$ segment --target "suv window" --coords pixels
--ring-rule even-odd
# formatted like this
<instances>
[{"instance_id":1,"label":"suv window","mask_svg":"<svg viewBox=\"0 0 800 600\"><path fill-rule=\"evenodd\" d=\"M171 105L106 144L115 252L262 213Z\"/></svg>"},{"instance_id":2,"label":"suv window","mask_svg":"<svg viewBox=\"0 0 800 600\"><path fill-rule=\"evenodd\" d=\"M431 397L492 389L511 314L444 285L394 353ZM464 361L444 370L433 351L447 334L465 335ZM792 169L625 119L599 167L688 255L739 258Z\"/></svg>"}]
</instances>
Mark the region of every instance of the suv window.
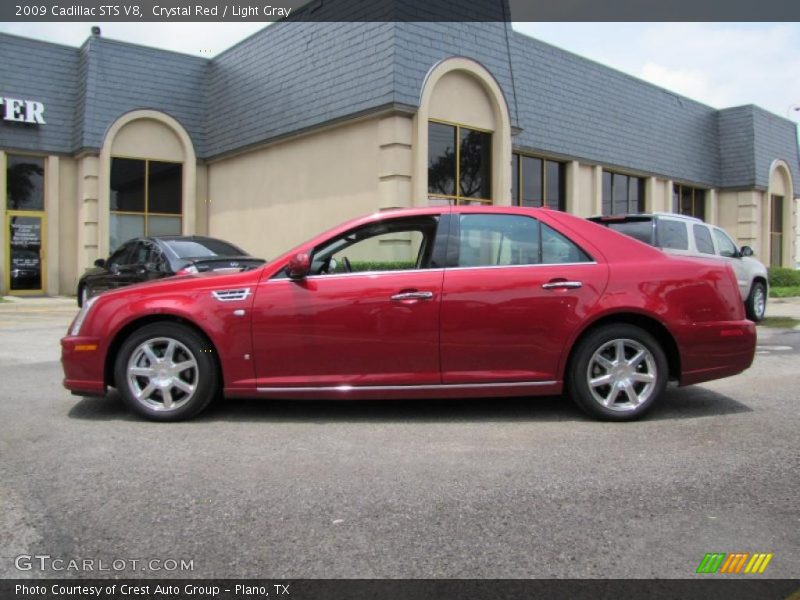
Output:
<instances>
[{"instance_id":1,"label":"suv window","mask_svg":"<svg viewBox=\"0 0 800 600\"><path fill-rule=\"evenodd\" d=\"M714 238L717 244L719 255L724 257L733 258L738 256L738 251L736 246L726 232L715 228L713 231Z\"/></svg>"},{"instance_id":2,"label":"suv window","mask_svg":"<svg viewBox=\"0 0 800 600\"><path fill-rule=\"evenodd\" d=\"M550 227L531 217L515 215L474 214L460 216L459 260L457 266L464 267L502 266L587 262L591 260L577 245Z\"/></svg>"},{"instance_id":3,"label":"suv window","mask_svg":"<svg viewBox=\"0 0 800 600\"><path fill-rule=\"evenodd\" d=\"M707 254L715 254L712 238L707 226L699 224L693 224L693 231L696 247L699 252Z\"/></svg>"},{"instance_id":4,"label":"suv window","mask_svg":"<svg viewBox=\"0 0 800 600\"><path fill-rule=\"evenodd\" d=\"M658 219L657 224L657 245L662 248L666 248L680 250L689 250L688 239L688 232L685 222L672 219Z\"/></svg>"},{"instance_id":5,"label":"suv window","mask_svg":"<svg viewBox=\"0 0 800 600\"><path fill-rule=\"evenodd\" d=\"M608 226L608 228L653 246L653 235L654 231L652 219L635 219L635 220L599 222Z\"/></svg>"}]
</instances>

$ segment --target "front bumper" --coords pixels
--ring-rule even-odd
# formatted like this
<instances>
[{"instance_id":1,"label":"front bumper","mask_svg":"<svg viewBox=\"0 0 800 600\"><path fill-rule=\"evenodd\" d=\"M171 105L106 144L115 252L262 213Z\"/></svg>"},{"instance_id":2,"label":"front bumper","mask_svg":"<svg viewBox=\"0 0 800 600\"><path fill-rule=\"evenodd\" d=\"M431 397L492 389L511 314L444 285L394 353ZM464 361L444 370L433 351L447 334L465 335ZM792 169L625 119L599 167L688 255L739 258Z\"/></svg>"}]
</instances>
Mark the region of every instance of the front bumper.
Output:
<instances>
[{"instance_id":1,"label":"front bumper","mask_svg":"<svg viewBox=\"0 0 800 600\"><path fill-rule=\"evenodd\" d=\"M63 386L77 395L105 395L106 387L104 379L104 359L105 353L99 338L81 336L68 336L61 339L61 361L64 374Z\"/></svg>"}]
</instances>

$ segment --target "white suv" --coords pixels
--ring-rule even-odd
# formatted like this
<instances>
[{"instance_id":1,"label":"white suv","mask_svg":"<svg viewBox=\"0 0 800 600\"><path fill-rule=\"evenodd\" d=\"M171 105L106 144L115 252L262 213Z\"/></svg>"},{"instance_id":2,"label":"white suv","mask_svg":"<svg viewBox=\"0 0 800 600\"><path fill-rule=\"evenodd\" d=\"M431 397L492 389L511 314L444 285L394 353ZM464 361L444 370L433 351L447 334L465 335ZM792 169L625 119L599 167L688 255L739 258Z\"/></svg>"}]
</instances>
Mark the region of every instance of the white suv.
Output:
<instances>
[{"instance_id":1,"label":"white suv","mask_svg":"<svg viewBox=\"0 0 800 600\"><path fill-rule=\"evenodd\" d=\"M706 257L716 257L729 263L735 271L748 318L756 322L761 321L765 315L768 287L767 269L761 262L753 258L753 250L748 246L743 246L739 249L729 235L721 228L707 224L697 218L671 213L653 213L651 214L629 214L592 217L591 221L610 228L670 253Z\"/></svg>"}]
</instances>

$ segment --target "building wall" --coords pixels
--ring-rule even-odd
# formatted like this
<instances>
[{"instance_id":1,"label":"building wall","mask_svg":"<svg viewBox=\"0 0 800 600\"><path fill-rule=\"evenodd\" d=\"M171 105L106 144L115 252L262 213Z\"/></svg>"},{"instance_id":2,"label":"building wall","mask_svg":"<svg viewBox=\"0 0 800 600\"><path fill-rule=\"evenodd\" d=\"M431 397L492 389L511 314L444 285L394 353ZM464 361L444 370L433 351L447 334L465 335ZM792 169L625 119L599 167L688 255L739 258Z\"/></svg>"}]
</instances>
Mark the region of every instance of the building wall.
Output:
<instances>
[{"instance_id":1,"label":"building wall","mask_svg":"<svg viewBox=\"0 0 800 600\"><path fill-rule=\"evenodd\" d=\"M348 218L352 218L377 210L379 195L379 133L380 119L374 118L340 126L300 137L208 164L209 235L230 239L258 257L271 258Z\"/></svg>"},{"instance_id":2,"label":"building wall","mask_svg":"<svg viewBox=\"0 0 800 600\"><path fill-rule=\"evenodd\" d=\"M109 165L113 156L180 161L184 164L183 231L224 237L263 257L270 257L347 218L385 208L427 205L428 122L436 119L492 132L492 202L509 204L511 148L566 162L566 210L584 217L601 213L603 168L644 178L646 210L671 211L673 183L706 188L706 219L726 227L739 243L752 246L760 260L769 263L770 201L775 194L784 196L784 266L798 262L797 184L800 172L795 126L787 120L751 105L717 110L512 31L509 24L491 21L474 23L278 23L209 60L93 37L77 49L0 34L5 68L1 91L6 95L45 102L47 124L35 127L0 122L0 164L4 152L29 152L46 157L47 256L45 280L48 293L73 293L78 276L97 258L109 255ZM6 231L0 232L0 268L5 268Z\"/></svg>"},{"instance_id":3,"label":"building wall","mask_svg":"<svg viewBox=\"0 0 800 600\"><path fill-rule=\"evenodd\" d=\"M52 225L57 227L59 231L59 261L57 269L58 281L58 290L49 290L49 294L71 294L75 292L78 278L84 269L78 269L77 258L78 211L77 180L78 174L77 161L70 157L61 157L59 163L59 192L58 197L59 207L58 211L59 217L58 223Z\"/></svg>"}]
</instances>

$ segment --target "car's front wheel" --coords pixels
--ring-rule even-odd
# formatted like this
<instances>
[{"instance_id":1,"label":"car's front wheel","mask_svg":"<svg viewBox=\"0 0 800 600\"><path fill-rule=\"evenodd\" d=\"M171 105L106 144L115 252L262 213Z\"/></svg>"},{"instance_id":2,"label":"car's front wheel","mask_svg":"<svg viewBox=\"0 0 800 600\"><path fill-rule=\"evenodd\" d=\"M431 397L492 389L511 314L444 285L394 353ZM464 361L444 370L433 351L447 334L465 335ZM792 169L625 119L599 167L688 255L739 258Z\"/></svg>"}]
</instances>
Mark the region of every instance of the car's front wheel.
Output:
<instances>
[{"instance_id":1,"label":"car's front wheel","mask_svg":"<svg viewBox=\"0 0 800 600\"><path fill-rule=\"evenodd\" d=\"M126 404L137 413L149 419L161 421L176 421L193 417L205 408L217 393L218 387L217 367L213 350L208 342L191 328L175 323L152 323L136 331L122 344L115 363L115 378L116 386Z\"/></svg>"},{"instance_id":2,"label":"car's front wheel","mask_svg":"<svg viewBox=\"0 0 800 600\"><path fill-rule=\"evenodd\" d=\"M767 297L766 288L764 284L760 282L755 282L752 287L749 295L745 303L747 318L755 322L760 322L765 316Z\"/></svg>"},{"instance_id":3,"label":"car's front wheel","mask_svg":"<svg viewBox=\"0 0 800 600\"><path fill-rule=\"evenodd\" d=\"M601 327L591 332L580 341L571 360L566 383L570 396L582 410L591 416L605 420L619 421L632 420L640 417L650 410L665 388L668 376L668 368L665 355L658 341L646 331L636 326L625 324L613 324Z\"/></svg>"}]
</instances>

